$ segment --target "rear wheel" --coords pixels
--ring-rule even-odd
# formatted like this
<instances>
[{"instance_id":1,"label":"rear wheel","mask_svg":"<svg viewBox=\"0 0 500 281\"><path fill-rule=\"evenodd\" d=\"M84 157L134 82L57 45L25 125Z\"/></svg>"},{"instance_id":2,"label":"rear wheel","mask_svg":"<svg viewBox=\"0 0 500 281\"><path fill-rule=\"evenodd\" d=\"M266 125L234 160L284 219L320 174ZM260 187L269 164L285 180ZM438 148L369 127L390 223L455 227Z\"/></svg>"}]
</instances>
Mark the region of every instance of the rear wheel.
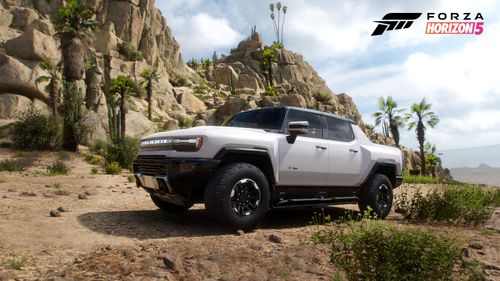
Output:
<instances>
[{"instance_id":1,"label":"rear wheel","mask_svg":"<svg viewBox=\"0 0 500 281\"><path fill-rule=\"evenodd\" d=\"M374 174L369 178L361 192L360 197L359 207L362 212L366 211L370 208L372 212L376 214L378 218L384 219L389 213L392 207L393 199L393 190L392 185L388 177L382 174Z\"/></svg>"},{"instance_id":2,"label":"rear wheel","mask_svg":"<svg viewBox=\"0 0 500 281\"><path fill-rule=\"evenodd\" d=\"M188 204L183 206L171 203L164 201L159 197L155 195L151 194L151 198L154 204L163 211L170 213L175 213L182 212L187 210L193 206L193 204Z\"/></svg>"},{"instance_id":3,"label":"rear wheel","mask_svg":"<svg viewBox=\"0 0 500 281\"><path fill-rule=\"evenodd\" d=\"M225 226L234 229L248 230L256 227L261 221L265 215L268 209L270 197L269 186L267 179L260 169L248 163L232 163L219 168L208 182L205 192L205 205L208 212L217 220Z\"/></svg>"}]
</instances>

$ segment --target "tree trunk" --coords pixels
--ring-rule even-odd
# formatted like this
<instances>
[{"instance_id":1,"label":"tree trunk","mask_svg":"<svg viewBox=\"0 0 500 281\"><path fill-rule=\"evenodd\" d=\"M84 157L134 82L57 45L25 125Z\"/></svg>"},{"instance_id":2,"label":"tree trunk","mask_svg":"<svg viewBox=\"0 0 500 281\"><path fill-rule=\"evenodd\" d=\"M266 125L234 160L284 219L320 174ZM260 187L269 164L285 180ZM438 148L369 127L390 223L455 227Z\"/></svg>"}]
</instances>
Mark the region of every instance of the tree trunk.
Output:
<instances>
[{"instance_id":1,"label":"tree trunk","mask_svg":"<svg viewBox=\"0 0 500 281\"><path fill-rule=\"evenodd\" d=\"M84 47L82 41L78 38L74 37L70 34L64 34L60 37L64 66L63 71L63 75L66 81L66 82L70 82L82 79L84 72Z\"/></svg>"},{"instance_id":2,"label":"tree trunk","mask_svg":"<svg viewBox=\"0 0 500 281\"><path fill-rule=\"evenodd\" d=\"M393 124L395 123L393 121L390 125L391 134L393 139L395 142L396 147L400 148L399 142L400 138L399 131L397 125Z\"/></svg>"},{"instance_id":3,"label":"tree trunk","mask_svg":"<svg viewBox=\"0 0 500 281\"><path fill-rule=\"evenodd\" d=\"M148 82L147 87L147 98L146 98L148 105L148 119L151 120L152 120L152 87L151 82Z\"/></svg>"},{"instance_id":4,"label":"tree trunk","mask_svg":"<svg viewBox=\"0 0 500 281\"><path fill-rule=\"evenodd\" d=\"M57 108L59 103L59 91L57 81L54 79L56 78L52 78L50 84L49 82L49 87L50 103L52 114L54 117L58 117L58 112Z\"/></svg>"},{"instance_id":5,"label":"tree trunk","mask_svg":"<svg viewBox=\"0 0 500 281\"><path fill-rule=\"evenodd\" d=\"M120 141L123 141L125 137L126 129L126 118L125 99L125 93L120 93L121 98L120 101L120 123L121 121L120 127L121 137Z\"/></svg>"},{"instance_id":6,"label":"tree trunk","mask_svg":"<svg viewBox=\"0 0 500 281\"><path fill-rule=\"evenodd\" d=\"M269 86L272 87L273 87L273 83L272 78L273 80L272 69L272 63L273 62L269 61L268 72L268 78Z\"/></svg>"},{"instance_id":7,"label":"tree trunk","mask_svg":"<svg viewBox=\"0 0 500 281\"><path fill-rule=\"evenodd\" d=\"M421 167L421 174L425 176L427 174L425 162L425 153L424 149L425 135L425 129L423 124L422 121L418 121L417 128L417 136L419 144L420 151Z\"/></svg>"}]
</instances>

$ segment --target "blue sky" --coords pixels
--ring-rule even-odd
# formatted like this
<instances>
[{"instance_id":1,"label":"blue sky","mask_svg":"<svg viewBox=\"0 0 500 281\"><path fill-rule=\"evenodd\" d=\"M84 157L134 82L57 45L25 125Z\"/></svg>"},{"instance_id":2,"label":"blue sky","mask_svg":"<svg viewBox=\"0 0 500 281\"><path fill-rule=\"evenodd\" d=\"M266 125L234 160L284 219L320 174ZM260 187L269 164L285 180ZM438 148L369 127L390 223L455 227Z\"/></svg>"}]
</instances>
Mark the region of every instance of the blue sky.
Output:
<instances>
[{"instance_id":1,"label":"blue sky","mask_svg":"<svg viewBox=\"0 0 500 281\"><path fill-rule=\"evenodd\" d=\"M425 97L442 120L437 127L428 131L428 139L437 146L438 150L500 144L500 16L500 3L494 0L474 1L441 0L437 1L390 1L290 0L281 2L288 7L284 39L287 49L301 54L320 74L335 93L346 93L352 96L366 123L373 123L372 112L377 111L377 97L392 95L401 106L406 108ZM268 45L274 40L272 24L268 8L270 1L258 0L157 0L156 6L160 8L180 45L184 59L210 57L214 51L226 54L250 33L251 28L255 25ZM461 12L481 13L485 20L485 29L482 35L425 35L426 12ZM377 37L369 36L377 24L372 21L379 20L388 12L420 12L425 14L409 29L387 33ZM415 134L402 129L402 144L416 149Z\"/></svg>"}]
</instances>

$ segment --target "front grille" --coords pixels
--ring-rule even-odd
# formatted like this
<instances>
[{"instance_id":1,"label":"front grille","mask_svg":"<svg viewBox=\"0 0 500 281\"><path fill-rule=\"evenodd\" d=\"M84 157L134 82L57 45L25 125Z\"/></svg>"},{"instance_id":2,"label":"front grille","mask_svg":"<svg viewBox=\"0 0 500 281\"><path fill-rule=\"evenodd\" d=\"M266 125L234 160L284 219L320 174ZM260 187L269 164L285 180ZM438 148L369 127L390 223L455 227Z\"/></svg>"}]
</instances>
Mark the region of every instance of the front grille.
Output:
<instances>
[{"instance_id":1,"label":"front grille","mask_svg":"<svg viewBox=\"0 0 500 281\"><path fill-rule=\"evenodd\" d=\"M140 173L144 175L156 176L165 175L166 173L166 167L162 165L154 164L136 164L138 165L134 165L134 170L136 173Z\"/></svg>"},{"instance_id":2,"label":"front grille","mask_svg":"<svg viewBox=\"0 0 500 281\"><path fill-rule=\"evenodd\" d=\"M167 158L163 155L139 155L138 154L137 159L141 160L145 160L152 159L152 160L159 159L163 159Z\"/></svg>"}]
</instances>

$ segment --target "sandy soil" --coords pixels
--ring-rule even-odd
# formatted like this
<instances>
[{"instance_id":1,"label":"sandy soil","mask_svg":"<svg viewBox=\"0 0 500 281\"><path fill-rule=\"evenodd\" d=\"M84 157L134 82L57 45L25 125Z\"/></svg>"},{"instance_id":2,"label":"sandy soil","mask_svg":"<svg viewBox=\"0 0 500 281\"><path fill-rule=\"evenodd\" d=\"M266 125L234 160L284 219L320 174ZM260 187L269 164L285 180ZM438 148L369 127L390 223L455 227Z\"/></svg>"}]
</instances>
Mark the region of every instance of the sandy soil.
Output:
<instances>
[{"instance_id":1,"label":"sandy soil","mask_svg":"<svg viewBox=\"0 0 500 281\"><path fill-rule=\"evenodd\" d=\"M122 175L113 176L101 174L91 175L90 171L92 167L76 154L66 161L72 168L69 176L43 176L46 166L57 159L57 153L39 153L39 159L34 166L22 172L0 172L0 280L16 279L21 280L51 279L58 280L297 280L330 280L334 270L329 261L329 247L313 245L309 242L310 235L317 228L309 225L313 209L272 211L258 230L240 235L225 230L211 221L201 205L196 205L186 213L175 215L166 214L156 208L145 191L128 182L126 170ZM479 259L490 266L488 273L491 280L500 280L499 232L481 227L461 227L434 225L425 227L463 237L465 241L478 241L483 249L469 249L470 255ZM341 208L328 208L326 212L336 218L344 213L346 205ZM14 151L0 148L0 160L14 157ZM494 220L487 224L499 230L500 211L496 211ZM67 209L58 217L50 217L49 212L60 207ZM393 213L389 218L392 223L404 224L399 215ZM270 240L269 235L274 235L281 239L280 244ZM357 206L346 206L355 210Z\"/></svg>"}]
</instances>

